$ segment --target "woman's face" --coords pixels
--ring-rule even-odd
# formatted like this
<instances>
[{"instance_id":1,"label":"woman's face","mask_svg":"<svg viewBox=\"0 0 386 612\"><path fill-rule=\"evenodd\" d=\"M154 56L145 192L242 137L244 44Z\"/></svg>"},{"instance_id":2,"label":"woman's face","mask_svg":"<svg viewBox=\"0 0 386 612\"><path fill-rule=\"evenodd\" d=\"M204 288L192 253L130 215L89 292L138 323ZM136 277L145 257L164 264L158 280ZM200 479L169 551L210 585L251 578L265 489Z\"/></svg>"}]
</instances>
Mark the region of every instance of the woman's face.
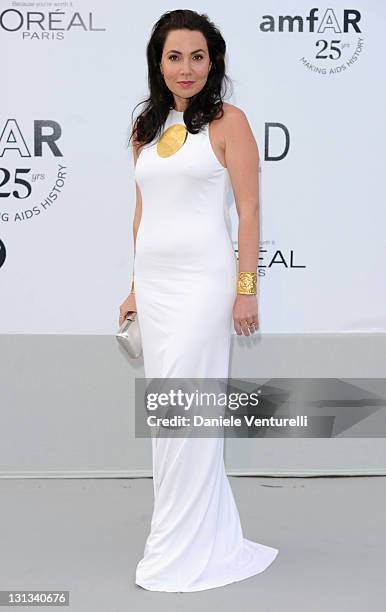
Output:
<instances>
[{"instance_id":1,"label":"woman's face","mask_svg":"<svg viewBox=\"0 0 386 612\"><path fill-rule=\"evenodd\" d=\"M202 33L198 31L192 31L184 29L170 31L166 39L161 59L160 69L163 74L166 86L170 89L174 96L177 109L183 110L187 105L186 100L195 95L203 88L206 82L211 65L206 39ZM191 83L184 85L183 81Z\"/></svg>"}]
</instances>

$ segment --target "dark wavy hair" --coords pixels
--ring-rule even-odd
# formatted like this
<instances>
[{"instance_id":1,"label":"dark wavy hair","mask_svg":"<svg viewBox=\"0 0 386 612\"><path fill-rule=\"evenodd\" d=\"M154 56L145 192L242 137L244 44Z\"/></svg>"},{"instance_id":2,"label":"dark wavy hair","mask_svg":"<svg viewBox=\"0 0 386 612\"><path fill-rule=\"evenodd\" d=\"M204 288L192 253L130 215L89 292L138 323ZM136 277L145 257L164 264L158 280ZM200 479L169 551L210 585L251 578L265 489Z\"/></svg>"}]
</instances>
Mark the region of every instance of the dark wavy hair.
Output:
<instances>
[{"instance_id":1,"label":"dark wavy hair","mask_svg":"<svg viewBox=\"0 0 386 612\"><path fill-rule=\"evenodd\" d=\"M164 13L153 27L150 39L147 46L147 52L149 97L136 105L131 116L132 124L132 129L128 145L132 138L141 145L148 144L160 133L168 115L171 107L175 107L173 95L165 83L159 67L166 38L170 31L180 29L199 31L205 36L212 65L205 86L195 95L190 98L188 107L185 111L183 116L188 132L195 134L201 130L202 126L215 119L223 117L223 98L228 89L226 84L232 84L229 78L225 73L225 62L226 44L218 28L211 22L206 14L200 14L194 11L186 9L179 9ZM140 103L146 105L133 124L133 114Z\"/></svg>"}]
</instances>

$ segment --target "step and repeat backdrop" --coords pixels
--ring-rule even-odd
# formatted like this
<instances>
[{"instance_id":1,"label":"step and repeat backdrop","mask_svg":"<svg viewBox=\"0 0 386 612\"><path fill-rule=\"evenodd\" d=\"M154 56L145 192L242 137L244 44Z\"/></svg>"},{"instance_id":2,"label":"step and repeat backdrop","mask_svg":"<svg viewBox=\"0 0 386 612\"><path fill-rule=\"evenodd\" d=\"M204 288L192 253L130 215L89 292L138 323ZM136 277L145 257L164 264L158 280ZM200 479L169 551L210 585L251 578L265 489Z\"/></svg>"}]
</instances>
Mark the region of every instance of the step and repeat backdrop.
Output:
<instances>
[{"instance_id":1,"label":"step and repeat backdrop","mask_svg":"<svg viewBox=\"0 0 386 612\"><path fill-rule=\"evenodd\" d=\"M225 100L244 110L259 146L261 231L259 273L260 328L262 332L385 332L386 326L385 239L385 119L386 97L384 76L386 5L380 2L328 3L243 1L237 4L216 1L184 3L183 7L205 14L219 27L227 44L226 69L233 84L231 95ZM0 112L0 334L113 334L117 329L119 306L130 290L133 264L132 225L135 203L132 148L127 146L134 107L148 96L146 46L154 24L165 11L181 7L169 2L128 3L124 1L81 0L70 2L0 2L1 99ZM234 201L229 201L234 245L237 254L237 214Z\"/></svg>"}]
</instances>

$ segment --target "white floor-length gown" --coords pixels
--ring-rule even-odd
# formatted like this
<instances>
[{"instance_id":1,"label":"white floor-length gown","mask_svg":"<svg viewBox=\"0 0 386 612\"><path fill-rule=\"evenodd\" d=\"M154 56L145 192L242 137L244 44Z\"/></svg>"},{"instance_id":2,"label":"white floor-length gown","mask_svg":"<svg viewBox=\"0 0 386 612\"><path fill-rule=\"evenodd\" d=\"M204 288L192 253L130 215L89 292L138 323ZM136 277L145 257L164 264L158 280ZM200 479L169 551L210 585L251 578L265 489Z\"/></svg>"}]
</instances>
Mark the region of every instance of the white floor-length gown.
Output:
<instances>
[{"instance_id":1,"label":"white floor-length gown","mask_svg":"<svg viewBox=\"0 0 386 612\"><path fill-rule=\"evenodd\" d=\"M146 378L228 378L233 306L236 296L237 262L231 238L229 213L225 198L231 185L228 171L218 160L212 148L207 125L202 133L188 135L182 147L170 157L162 157L157 153L156 140L142 149L135 168L135 178L142 195L142 216L137 235L134 265L134 278L138 320L141 331L145 374ZM144 553L136 568L136 584L150 591L187 592L205 590L238 581L262 572L272 563L278 553L277 549L244 538L239 515L224 465L224 438L164 437L156 438L152 436L154 505L150 532L146 541ZM163 130L176 123L184 124L182 112L171 109Z\"/></svg>"}]
</instances>

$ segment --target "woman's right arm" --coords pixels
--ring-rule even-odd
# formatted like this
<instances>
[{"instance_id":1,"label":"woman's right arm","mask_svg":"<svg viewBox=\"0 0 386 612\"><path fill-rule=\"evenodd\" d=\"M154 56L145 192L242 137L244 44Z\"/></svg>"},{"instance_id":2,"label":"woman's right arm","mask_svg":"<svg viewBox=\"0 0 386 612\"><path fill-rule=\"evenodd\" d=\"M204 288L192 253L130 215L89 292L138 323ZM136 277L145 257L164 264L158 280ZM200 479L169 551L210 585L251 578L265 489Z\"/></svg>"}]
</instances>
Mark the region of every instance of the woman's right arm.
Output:
<instances>
[{"instance_id":1,"label":"woman's right arm","mask_svg":"<svg viewBox=\"0 0 386 612\"><path fill-rule=\"evenodd\" d=\"M134 254L135 259L136 238L142 215L142 199L140 190L137 183L135 181L136 191L136 203L133 221L133 232ZM137 312L135 297L135 293L130 292L128 296L120 306L119 326L120 324L121 326L126 316L129 312ZM140 149L136 141L133 141L133 150L134 166L135 166L139 155Z\"/></svg>"},{"instance_id":2,"label":"woman's right arm","mask_svg":"<svg viewBox=\"0 0 386 612\"><path fill-rule=\"evenodd\" d=\"M141 220L142 212L142 199L140 190L137 183L135 181L136 191L136 205L133 222L133 229L134 251L134 256L135 258L135 253L136 239L139 226ZM133 149L134 165L135 167L139 154L139 148L136 142L134 140Z\"/></svg>"}]
</instances>

